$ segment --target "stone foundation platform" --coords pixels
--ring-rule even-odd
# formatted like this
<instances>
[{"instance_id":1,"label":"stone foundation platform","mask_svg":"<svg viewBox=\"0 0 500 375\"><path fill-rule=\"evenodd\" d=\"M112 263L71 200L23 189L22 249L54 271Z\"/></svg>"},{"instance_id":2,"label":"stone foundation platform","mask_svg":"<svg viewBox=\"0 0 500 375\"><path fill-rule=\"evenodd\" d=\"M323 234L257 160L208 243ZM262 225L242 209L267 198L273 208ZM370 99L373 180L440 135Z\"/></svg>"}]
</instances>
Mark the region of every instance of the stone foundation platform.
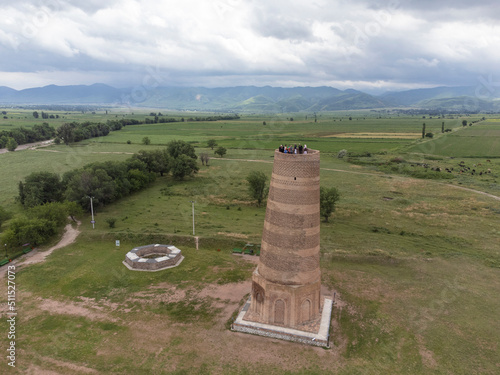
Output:
<instances>
[{"instance_id":1,"label":"stone foundation platform","mask_svg":"<svg viewBox=\"0 0 500 375\"><path fill-rule=\"evenodd\" d=\"M330 348L329 333L333 303L333 301L325 297L321 314L319 330L316 332L310 332L273 325L244 320L245 316L249 311L251 303L251 298L249 298L232 325L232 331L247 333L289 341L322 347Z\"/></svg>"},{"instance_id":2,"label":"stone foundation platform","mask_svg":"<svg viewBox=\"0 0 500 375\"><path fill-rule=\"evenodd\" d=\"M158 271L178 266L184 258L181 253L181 250L171 245L153 244L134 248L127 253L123 262L124 265L131 270L140 271ZM154 258L145 258L145 256L152 255L159 255Z\"/></svg>"}]
</instances>

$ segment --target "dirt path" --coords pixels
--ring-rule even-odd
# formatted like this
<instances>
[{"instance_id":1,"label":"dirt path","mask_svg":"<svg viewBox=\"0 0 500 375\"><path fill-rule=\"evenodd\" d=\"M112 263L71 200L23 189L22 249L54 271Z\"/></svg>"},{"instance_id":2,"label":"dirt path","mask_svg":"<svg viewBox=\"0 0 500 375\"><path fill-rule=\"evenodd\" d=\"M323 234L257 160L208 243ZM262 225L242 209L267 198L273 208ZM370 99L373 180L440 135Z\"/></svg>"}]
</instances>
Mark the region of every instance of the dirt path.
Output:
<instances>
[{"instance_id":1,"label":"dirt path","mask_svg":"<svg viewBox=\"0 0 500 375\"><path fill-rule=\"evenodd\" d=\"M62 248L74 242L80 233L78 228L82 222L77 221L77 228L73 228L72 224L67 224L65 228L65 232L62 237L60 241L54 246L45 251L41 252L37 249L14 260L8 264L12 265L16 265L18 269L25 266L32 264L43 262L53 251L57 249ZM0 267L0 278L3 278L7 270L7 266Z\"/></svg>"},{"instance_id":2,"label":"dirt path","mask_svg":"<svg viewBox=\"0 0 500 375\"><path fill-rule=\"evenodd\" d=\"M42 141L20 145L17 147L15 151L18 151L28 149L35 149L41 147L46 147L52 144L54 140L49 140L45 141ZM5 147L4 149L0 149L0 154L3 154L9 152Z\"/></svg>"},{"instance_id":3,"label":"dirt path","mask_svg":"<svg viewBox=\"0 0 500 375\"><path fill-rule=\"evenodd\" d=\"M484 192L470 188L448 184L446 184L446 185L451 187L468 191L483 195L498 200L500 200L500 197L495 195Z\"/></svg>"}]
</instances>

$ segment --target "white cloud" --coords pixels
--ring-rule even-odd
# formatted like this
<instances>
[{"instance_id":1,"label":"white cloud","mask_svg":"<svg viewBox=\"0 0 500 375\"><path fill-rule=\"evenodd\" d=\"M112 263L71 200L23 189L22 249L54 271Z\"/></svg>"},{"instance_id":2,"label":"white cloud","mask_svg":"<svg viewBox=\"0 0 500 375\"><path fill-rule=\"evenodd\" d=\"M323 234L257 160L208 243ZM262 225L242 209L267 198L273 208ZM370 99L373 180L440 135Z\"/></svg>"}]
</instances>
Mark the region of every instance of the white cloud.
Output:
<instances>
[{"instance_id":1,"label":"white cloud","mask_svg":"<svg viewBox=\"0 0 500 375\"><path fill-rule=\"evenodd\" d=\"M178 85L238 85L251 83L257 85L304 85L317 86L325 84L360 87L410 87L420 84L462 84L475 79L480 74L498 74L497 62L500 57L498 29L494 15L500 12L495 4L484 7L485 1L427 1L407 0L383 1L376 6L370 1L290 0L221 0L205 1L141 0L85 1L35 0L12 3L3 2L0 23L0 80L0 85L6 85L16 76L15 86L32 87L36 82L79 83L91 84L97 82L121 85L126 81L140 80L148 66L159 66L167 80Z\"/></svg>"}]
</instances>

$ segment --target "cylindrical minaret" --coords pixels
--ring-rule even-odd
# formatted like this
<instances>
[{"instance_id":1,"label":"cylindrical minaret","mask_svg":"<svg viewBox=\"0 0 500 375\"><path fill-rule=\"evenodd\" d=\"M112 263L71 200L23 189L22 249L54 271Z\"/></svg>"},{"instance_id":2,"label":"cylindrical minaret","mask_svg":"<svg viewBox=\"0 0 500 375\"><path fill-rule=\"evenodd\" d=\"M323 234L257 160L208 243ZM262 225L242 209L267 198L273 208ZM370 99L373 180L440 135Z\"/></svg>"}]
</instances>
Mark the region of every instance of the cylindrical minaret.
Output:
<instances>
[{"instance_id":1,"label":"cylindrical minaret","mask_svg":"<svg viewBox=\"0 0 500 375\"><path fill-rule=\"evenodd\" d=\"M286 154L275 151L274 161L262 238L260 261L252 277L253 282L251 308L251 319L268 324L280 325L297 328L303 323L318 318L320 313L320 192L320 153L315 150L308 150L308 154Z\"/></svg>"}]
</instances>

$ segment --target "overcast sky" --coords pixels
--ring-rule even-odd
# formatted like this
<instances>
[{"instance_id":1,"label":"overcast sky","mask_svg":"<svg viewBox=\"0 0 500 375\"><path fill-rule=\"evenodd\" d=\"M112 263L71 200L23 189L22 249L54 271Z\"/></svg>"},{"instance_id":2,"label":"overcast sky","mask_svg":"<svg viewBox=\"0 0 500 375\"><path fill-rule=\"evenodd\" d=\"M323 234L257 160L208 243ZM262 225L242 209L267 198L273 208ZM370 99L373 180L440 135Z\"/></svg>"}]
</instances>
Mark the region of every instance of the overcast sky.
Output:
<instances>
[{"instance_id":1,"label":"overcast sky","mask_svg":"<svg viewBox=\"0 0 500 375\"><path fill-rule=\"evenodd\" d=\"M0 0L0 85L18 89L55 84L59 85L105 83L116 87L143 86L197 86L214 87L248 85L265 86L331 86L342 89L353 88L371 92L440 86L478 85L481 79L491 82L500 82L500 2L493 0L400 0L374 1L352 0L33 0Z\"/></svg>"}]
</instances>

